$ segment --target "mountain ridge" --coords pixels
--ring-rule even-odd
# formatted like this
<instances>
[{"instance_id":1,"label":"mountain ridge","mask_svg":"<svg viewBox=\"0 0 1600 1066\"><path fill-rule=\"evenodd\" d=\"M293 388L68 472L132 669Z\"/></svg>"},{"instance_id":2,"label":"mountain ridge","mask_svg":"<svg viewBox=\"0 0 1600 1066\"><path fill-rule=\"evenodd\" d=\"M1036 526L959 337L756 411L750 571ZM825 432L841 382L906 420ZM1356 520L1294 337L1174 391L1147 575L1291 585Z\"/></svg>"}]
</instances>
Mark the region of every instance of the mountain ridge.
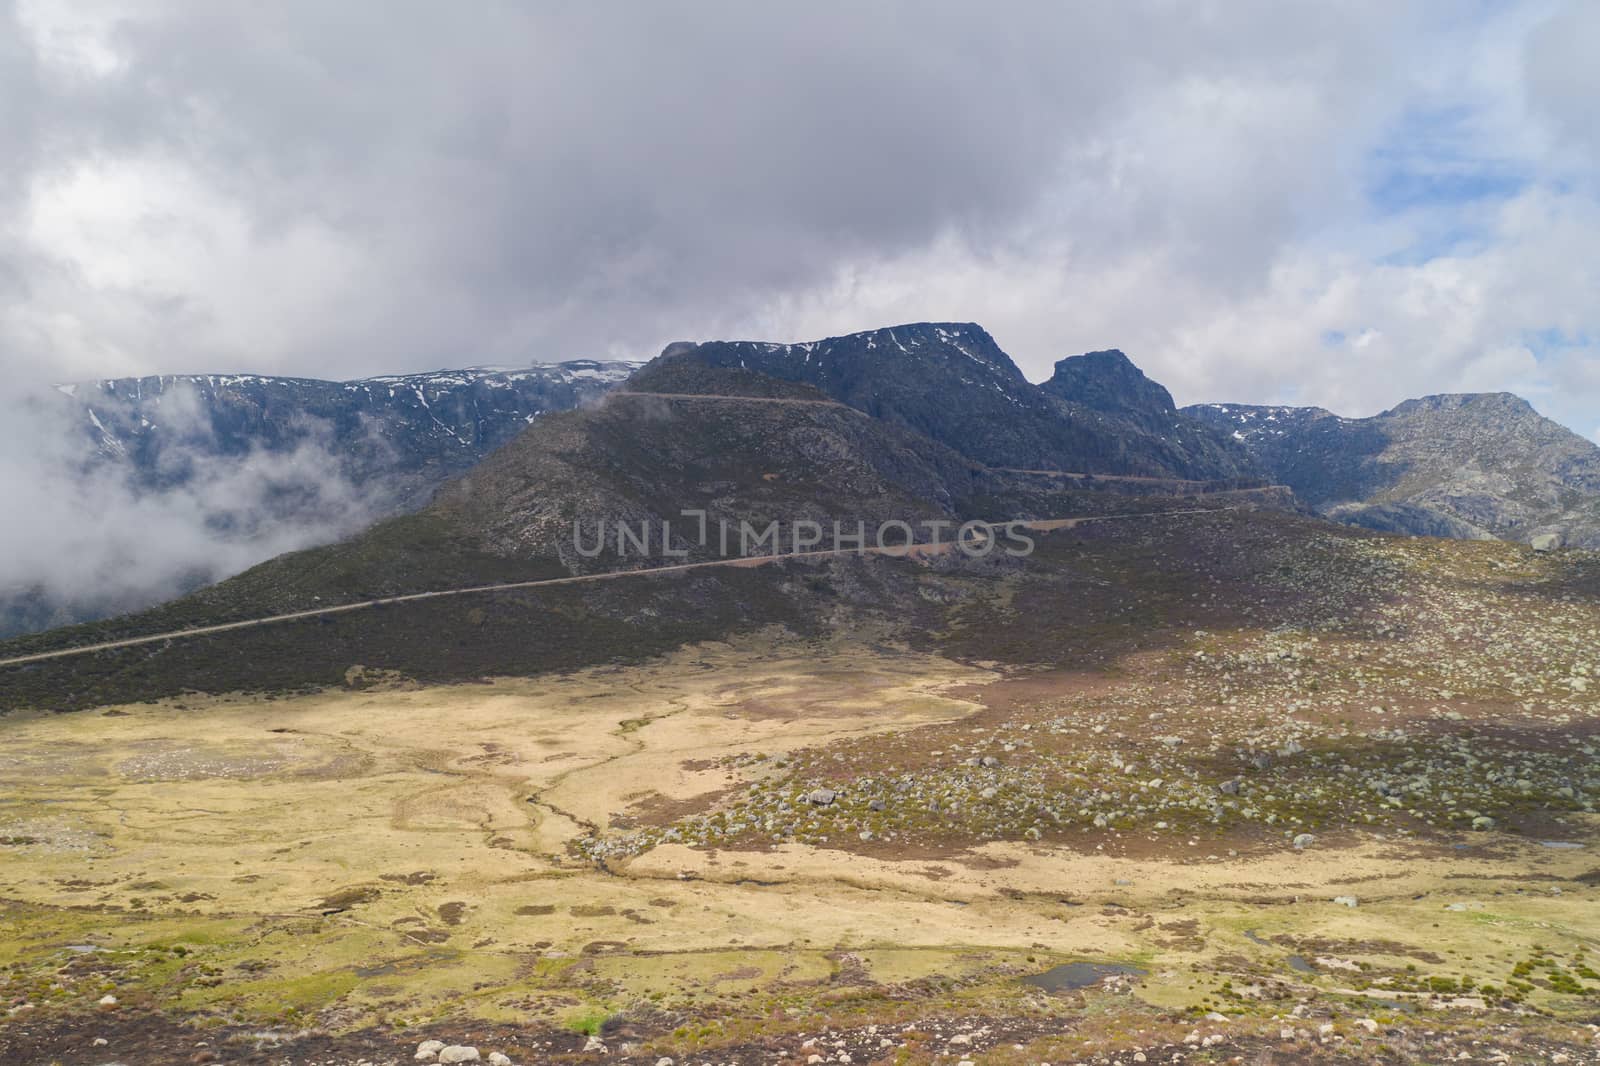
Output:
<instances>
[{"instance_id":1,"label":"mountain ridge","mask_svg":"<svg viewBox=\"0 0 1600 1066\"><path fill-rule=\"evenodd\" d=\"M1494 538L1524 541L1551 534L1569 546L1600 547L1600 447L1542 415L1525 399L1510 392L1438 393L1406 400L1368 418L1345 418L1321 408L1212 403L1183 408L1191 416L1227 432L1252 452L1273 479L1288 485L1308 504L1335 520L1391 532L1476 539Z\"/></svg>"},{"instance_id":2,"label":"mountain ridge","mask_svg":"<svg viewBox=\"0 0 1600 1066\"><path fill-rule=\"evenodd\" d=\"M1091 358L1064 383L1033 385L987 332L974 323L928 322L899 325L796 344L743 341L669 344L660 359L756 371L771 377L809 384L831 398L886 421L899 423L988 467L1213 480L1257 474L1249 455L1205 426L1176 414L1166 391L1146 378L1121 355L1126 367L1166 398L1168 410L1144 410L1155 393L1147 390L1118 409L1105 400L1116 384L1099 380L1109 371L1120 380L1128 371ZM1087 391L1089 403L1076 392Z\"/></svg>"}]
</instances>

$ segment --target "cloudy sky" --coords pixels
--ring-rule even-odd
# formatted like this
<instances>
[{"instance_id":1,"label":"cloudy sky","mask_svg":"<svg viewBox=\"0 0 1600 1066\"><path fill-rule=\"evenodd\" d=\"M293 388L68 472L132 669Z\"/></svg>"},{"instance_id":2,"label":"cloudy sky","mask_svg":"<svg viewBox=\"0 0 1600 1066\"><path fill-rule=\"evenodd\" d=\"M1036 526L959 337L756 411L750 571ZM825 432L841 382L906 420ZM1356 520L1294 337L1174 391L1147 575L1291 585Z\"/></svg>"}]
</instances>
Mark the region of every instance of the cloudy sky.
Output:
<instances>
[{"instance_id":1,"label":"cloudy sky","mask_svg":"<svg viewBox=\"0 0 1600 1066\"><path fill-rule=\"evenodd\" d=\"M908 320L978 320L1037 380L1059 356L1120 346L1185 402L1216 399L1312 403L1364 415L1423 392L1512 389L1587 436L1600 434L1600 88L1600 3L1368 2L871 3L492 3L0 0L0 370L7 385L149 372L241 370L327 376L590 356L648 357L672 339L806 339Z\"/></svg>"}]
</instances>

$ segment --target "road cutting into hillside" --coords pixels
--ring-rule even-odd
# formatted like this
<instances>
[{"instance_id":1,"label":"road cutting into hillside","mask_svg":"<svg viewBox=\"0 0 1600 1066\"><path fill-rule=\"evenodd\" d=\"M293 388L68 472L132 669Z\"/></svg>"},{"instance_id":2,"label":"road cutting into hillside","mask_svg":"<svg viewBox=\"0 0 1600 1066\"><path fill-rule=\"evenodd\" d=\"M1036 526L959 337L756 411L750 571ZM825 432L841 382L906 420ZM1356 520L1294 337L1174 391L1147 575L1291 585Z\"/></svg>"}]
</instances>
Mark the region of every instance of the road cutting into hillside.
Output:
<instances>
[{"instance_id":1,"label":"road cutting into hillside","mask_svg":"<svg viewBox=\"0 0 1600 1066\"><path fill-rule=\"evenodd\" d=\"M716 567L752 567L785 561L852 555L879 555L893 557L917 557L947 553L956 547L954 541L893 546L824 549L704 561L582 575L417 592L255 618L53 650L0 659L0 667L19 666L37 662L289 622L336 615L365 609L439 598L535 589L693 571ZM1014 527L1042 533L1075 527L1085 522L1167 517L1217 513L1239 509L1237 505L1219 507L1082 516L1058 519L982 523L991 529Z\"/></svg>"}]
</instances>

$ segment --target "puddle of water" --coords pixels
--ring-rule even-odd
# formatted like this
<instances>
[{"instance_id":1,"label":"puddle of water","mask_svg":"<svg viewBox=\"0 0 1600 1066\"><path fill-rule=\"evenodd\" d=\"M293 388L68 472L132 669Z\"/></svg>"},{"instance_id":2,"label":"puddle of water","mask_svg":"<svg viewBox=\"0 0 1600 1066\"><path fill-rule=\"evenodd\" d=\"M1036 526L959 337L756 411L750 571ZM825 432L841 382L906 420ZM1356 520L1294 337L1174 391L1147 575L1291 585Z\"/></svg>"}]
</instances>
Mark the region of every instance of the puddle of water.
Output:
<instances>
[{"instance_id":1,"label":"puddle of water","mask_svg":"<svg viewBox=\"0 0 1600 1066\"><path fill-rule=\"evenodd\" d=\"M1386 1008L1397 1012L1409 1014L1415 1014L1417 1010L1416 1005L1412 1003L1381 999L1376 999L1371 1001Z\"/></svg>"},{"instance_id":2,"label":"puddle of water","mask_svg":"<svg viewBox=\"0 0 1600 1066\"><path fill-rule=\"evenodd\" d=\"M1260 937L1254 929L1247 929L1243 934L1246 939L1260 946L1272 946L1270 942Z\"/></svg>"},{"instance_id":3,"label":"puddle of water","mask_svg":"<svg viewBox=\"0 0 1600 1066\"><path fill-rule=\"evenodd\" d=\"M1559 849L1580 849L1584 847L1582 843L1563 841L1539 841L1540 846L1548 848Z\"/></svg>"},{"instance_id":4,"label":"puddle of water","mask_svg":"<svg viewBox=\"0 0 1600 1066\"><path fill-rule=\"evenodd\" d=\"M1023 983L1051 992L1075 990L1095 985L1107 977L1119 975L1143 976L1147 971L1138 968L1121 964L1071 963L1057 966L1043 973L1023 978Z\"/></svg>"},{"instance_id":5,"label":"puddle of water","mask_svg":"<svg viewBox=\"0 0 1600 1066\"><path fill-rule=\"evenodd\" d=\"M1298 955L1290 955L1287 960L1289 968L1297 972L1309 974L1315 974L1319 972L1316 967L1303 957Z\"/></svg>"}]
</instances>

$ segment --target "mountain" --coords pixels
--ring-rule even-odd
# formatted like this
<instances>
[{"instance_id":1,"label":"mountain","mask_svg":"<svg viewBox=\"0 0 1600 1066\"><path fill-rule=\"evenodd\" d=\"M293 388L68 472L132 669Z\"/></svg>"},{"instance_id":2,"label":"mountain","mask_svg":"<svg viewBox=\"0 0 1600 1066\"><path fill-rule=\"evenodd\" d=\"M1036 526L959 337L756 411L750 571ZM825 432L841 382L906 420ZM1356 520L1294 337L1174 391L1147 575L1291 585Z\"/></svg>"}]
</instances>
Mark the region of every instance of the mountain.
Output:
<instances>
[{"instance_id":1,"label":"mountain","mask_svg":"<svg viewBox=\"0 0 1600 1066\"><path fill-rule=\"evenodd\" d=\"M590 401L626 378L640 364L577 360L522 368L473 368L343 381L248 375L183 375L117 379L58 386L102 461L126 462L139 482L157 487L183 481L206 459L288 450L311 439L335 455L345 476L367 483L377 481L394 509L421 505L441 481L469 467L545 412L568 410Z\"/></svg>"},{"instance_id":2,"label":"mountain","mask_svg":"<svg viewBox=\"0 0 1600 1066\"><path fill-rule=\"evenodd\" d=\"M1136 473L1170 472L1169 476L1198 479L1258 477L1261 473L1251 457L1226 433L1178 411L1168 390L1150 379L1119 350L1105 350L1066 358L1056 362L1053 375L1039 387L1066 417L1078 423L1099 425L1115 448L1115 461Z\"/></svg>"},{"instance_id":3,"label":"mountain","mask_svg":"<svg viewBox=\"0 0 1600 1066\"><path fill-rule=\"evenodd\" d=\"M1332 518L1370 528L1421 535L1527 540L1551 532L1571 546L1600 547L1600 447L1539 414L1524 400L1510 393L1434 395L1408 401L1371 418L1346 419L1319 408L1208 404L1185 408L1183 413L1231 434L1250 451L1274 480L1290 486L1302 500Z\"/></svg>"},{"instance_id":4,"label":"mountain","mask_svg":"<svg viewBox=\"0 0 1600 1066\"><path fill-rule=\"evenodd\" d=\"M344 537L376 519L422 507L442 482L466 470L542 415L589 404L636 369L636 363L579 360L517 369L480 368L340 381L248 375L186 375L114 379L58 386L39 409L41 421L83 441L81 464L49 472L54 477L79 480L92 501L109 491L128 501L130 512L175 499L199 551L180 573L134 573L119 563L116 582L84 581L89 592L39 583L0 588L0 636L30 632L142 608L220 578L285 548Z\"/></svg>"},{"instance_id":5,"label":"mountain","mask_svg":"<svg viewBox=\"0 0 1600 1066\"><path fill-rule=\"evenodd\" d=\"M668 347L662 359L697 362L712 367L745 369L779 379L809 384L830 398L878 418L904 426L990 467L1211 480L1255 475L1250 457L1226 438L1177 415L1165 390L1147 381L1120 353L1098 353L1057 364L1057 377L1043 387L1031 384L986 331L972 323L917 323L799 344L755 342L680 343ZM1108 401L1134 379L1147 385L1126 397L1122 408Z\"/></svg>"},{"instance_id":6,"label":"mountain","mask_svg":"<svg viewBox=\"0 0 1600 1066\"><path fill-rule=\"evenodd\" d=\"M894 419L873 416L808 385L743 368L713 365L669 351L594 406L544 416L471 470L443 486L425 509L384 521L341 543L284 555L152 611L10 642L0 657L415 593L832 547L836 522L843 534L865 533L869 545L931 540L936 522L947 545L962 522L1134 514L1286 501L1236 492L1209 505L1191 495L1207 488L1190 482L1046 477L988 467ZM928 573L962 573L987 581L1010 572L1018 561L998 548L975 560L951 552L923 563L872 556L708 569L419 602L342 614L38 664L8 678L12 699L25 702L49 692L58 706L103 700L109 693L153 695L186 686L211 691L337 684L354 664L437 680L546 670L648 655L686 643L777 624L798 633L856 625L896 629L941 612L954 592ZM958 412L989 390L977 379L944 396Z\"/></svg>"}]
</instances>

